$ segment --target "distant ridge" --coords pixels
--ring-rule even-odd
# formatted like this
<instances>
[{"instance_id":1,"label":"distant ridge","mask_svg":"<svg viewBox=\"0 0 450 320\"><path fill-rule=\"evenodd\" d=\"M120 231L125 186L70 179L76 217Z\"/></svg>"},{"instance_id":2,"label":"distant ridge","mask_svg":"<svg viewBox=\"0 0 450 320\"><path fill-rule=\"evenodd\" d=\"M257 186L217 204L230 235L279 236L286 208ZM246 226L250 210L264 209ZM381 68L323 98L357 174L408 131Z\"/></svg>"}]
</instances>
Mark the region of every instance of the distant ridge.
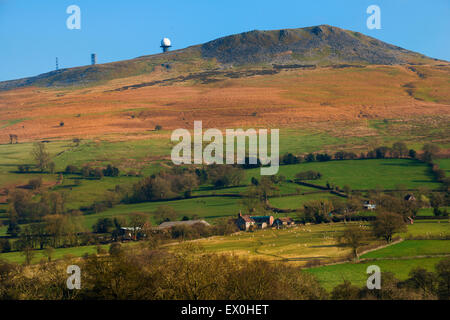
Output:
<instances>
[{"instance_id":1,"label":"distant ridge","mask_svg":"<svg viewBox=\"0 0 450 320\"><path fill-rule=\"evenodd\" d=\"M206 43L167 53L145 56L133 59L98 65L62 69L27 78L0 82L0 90L5 90L29 86L54 87L79 86L96 84L115 79L129 77L153 72L157 66L166 66L169 70L173 64L183 67L182 71L188 73L235 67L281 68L279 66L300 65L309 66L362 65L379 64L383 65L406 64L424 64L439 61L359 33L327 25L321 25L312 27L264 31L251 31L219 38Z\"/></svg>"}]
</instances>

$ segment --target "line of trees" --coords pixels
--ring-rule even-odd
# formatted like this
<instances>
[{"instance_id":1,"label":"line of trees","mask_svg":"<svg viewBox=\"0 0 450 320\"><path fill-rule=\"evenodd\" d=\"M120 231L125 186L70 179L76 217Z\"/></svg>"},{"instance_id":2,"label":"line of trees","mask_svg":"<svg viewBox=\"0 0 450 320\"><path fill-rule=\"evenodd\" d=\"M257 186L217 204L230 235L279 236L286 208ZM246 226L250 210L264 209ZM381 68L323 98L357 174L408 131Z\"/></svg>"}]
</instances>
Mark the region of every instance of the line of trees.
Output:
<instances>
[{"instance_id":1,"label":"line of trees","mask_svg":"<svg viewBox=\"0 0 450 320\"><path fill-rule=\"evenodd\" d=\"M433 159L435 159L440 150L438 146L427 142L422 149L422 153L419 158L416 150L408 148L404 142L395 142L392 147L381 146L367 152L361 152L359 155L353 152L343 151L338 151L333 154L323 153L310 153L304 156L296 156L291 153L284 154L280 160L281 164L296 164L304 162L312 162L316 161L319 162L335 160L374 159L397 158L407 158L418 159L425 162L429 162Z\"/></svg>"},{"instance_id":2,"label":"line of trees","mask_svg":"<svg viewBox=\"0 0 450 320\"><path fill-rule=\"evenodd\" d=\"M215 188L227 187L240 185L245 176L244 171L241 167L230 165L212 165L199 168L176 167L170 170L164 170L145 178L133 185L132 190L126 192L123 201L127 203L131 203L169 199L183 196L187 198L191 196L193 190L201 184L209 183Z\"/></svg>"}]
</instances>

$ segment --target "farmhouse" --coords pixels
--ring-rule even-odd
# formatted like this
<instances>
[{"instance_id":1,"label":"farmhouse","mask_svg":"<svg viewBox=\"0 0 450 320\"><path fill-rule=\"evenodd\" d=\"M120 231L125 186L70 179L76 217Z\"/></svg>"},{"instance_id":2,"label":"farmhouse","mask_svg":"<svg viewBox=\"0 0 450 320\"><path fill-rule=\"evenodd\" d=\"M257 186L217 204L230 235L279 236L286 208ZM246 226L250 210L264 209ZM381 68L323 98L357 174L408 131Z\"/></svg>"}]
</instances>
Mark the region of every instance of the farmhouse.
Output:
<instances>
[{"instance_id":1,"label":"farmhouse","mask_svg":"<svg viewBox=\"0 0 450 320\"><path fill-rule=\"evenodd\" d=\"M236 223L239 229L244 230L248 230L253 226L255 225L255 221L248 215L242 215L241 212L240 212L236 221Z\"/></svg>"},{"instance_id":2,"label":"farmhouse","mask_svg":"<svg viewBox=\"0 0 450 320\"><path fill-rule=\"evenodd\" d=\"M274 220L273 216L256 216L242 215L240 212L236 221L237 226L242 230L248 230L253 226L262 229L273 226Z\"/></svg>"},{"instance_id":3,"label":"farmhouse","mask_svg":"<svg viewBox=\"0 0 450 320\"><path fill-rule=\"evenodd\" d=\"M282 217L274 220L273 226L277 228L285 227L289 227L295 225L295 223L293 219L289 217Z\"/></svg>"},{"instance_id":4,"label":"farmhouse","mask_svg":"<svg viewBox=\"0 0 450 320\"><path fill-rule=\"evenodd\" d=\"M184 221L170 221L161 223L157 228L160 229L167 229L176 226L191 226L197 224L202 224L206 226L210 226L210 224L204 220L188 220Z\"/></svg>"},{"instance_id":5,"label":"farmhouse","mask_svg":"<svg viewBox=\"0 0 450 320\"><path fill-rule=\"evenodd\" d=\"M137 237L140 232L141 232L141 228L139 227L121 227L120 229L120 233L119 233L123 240L137 240Z\"/></svg>"}]
</instances>

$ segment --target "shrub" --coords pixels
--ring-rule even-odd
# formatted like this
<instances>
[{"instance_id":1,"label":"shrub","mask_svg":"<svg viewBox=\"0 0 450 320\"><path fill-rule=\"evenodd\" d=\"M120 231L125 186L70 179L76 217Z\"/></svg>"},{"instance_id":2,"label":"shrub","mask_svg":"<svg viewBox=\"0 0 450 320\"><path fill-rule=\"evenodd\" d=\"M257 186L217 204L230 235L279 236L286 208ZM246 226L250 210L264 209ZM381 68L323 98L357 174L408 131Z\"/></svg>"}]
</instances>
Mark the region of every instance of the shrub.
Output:
<instances>
[{"instance_id":1,"label":"shrub","mask_svg":"<svg viewBox=\"0 0 450 320\"><path fill-rule=\"evenodd\" d=\"M301 180L316 180L321 178L322 176L323 175L319 172L310 170L308 171L300 172L295 175L296 179Z\"/></svg>"},{"instance_id":2,"label":"shrub","mask_svg":"<svg viewBox=\"0 0 450 320\"><path fill-rule=\"evenodd\" d=\"M316 160L322 162L327 161L329 161L333 158L331 156L326 153L322 154L317 154L316 156Z\"/></svg>"},{"instance_id":3,"label":"shrub","mask_svg":"<svg viewBox=\"0 0 450 320\"><path fill-rule=\"evenodd\" d=\"M102 171L104 176L106 176L115 177L119 175L119 169L117 167L111 166L109 163L106 168Z\"/></svg>"},{"instance_id":4,"label":"shrub","mask_svg":"<svg viewBox=\"0 0 450 320\"><path fill-rule=\"evenodd\" d=\"M98 245L96 248L97 254L106 254L106 249L102 248L102 246Z\"/></svg>"},{"instance_id":5,"label":"shrub","mask_svg":"<svg viewBox=\"0 0 450 320\"><path fill-rule=\"evenodd\" d=\"M111 232L114 226L113 221L112 219L108 218L101 218L97 220L97 221L93 226L93 232L96 233L107 233Z\"/></svg>"},{"instance_id":6,"label":"shrub","mask_svg":"<svg viewBox=\"0 0 450 320\"><path fill-rule=\"evenodd\" d=\"M65 172L65 173L69 174L73 174L77 173L79 169L76 166L72 165L68 165L67 167L66 165Z\"/></svg>"},{"instance_id":7,"label":"shrub","mask_svg":"<svg viewBox=\"0 0 450 320\"><path fill-rule=\"evenodd\" d=\"M290 153L283 155L283 157L281 159L281 163L286 165L291 164L295 164L300 163L300 157L297 157L291 153Z\"/></svg>"},{"instance_id":8,"label":"shrub","mask_svg":"<svg viewBox=\"0 0 450 320\"><path fill-rule=\"evenodd\" d=\"M115 256L119 255L122 251L121 244L117 242L115 242L111 244L109 248L109 254Z\"/></svg>"},{"instance_id":9,"label":"shrub","mask_svg":"<svg viewBox=\"0 0 450 320\"><path fill-rule=\"evenodd\" d=\"M11 250L11 244L9 240L7 239L0 239L0 252L4 253L12 251Z\"/></svg>"},{"instance_id":10,"label":"shrub","mask_svg":"<svg viewBox=\"0 0 450 320\"><path fill-rule=\"evenodd\" d=\"M39 189L42 185L42 178L40 177L37 178L29 180L28 184L31 188L31 189L35 190Z\"/></svg>"}]
</instances>

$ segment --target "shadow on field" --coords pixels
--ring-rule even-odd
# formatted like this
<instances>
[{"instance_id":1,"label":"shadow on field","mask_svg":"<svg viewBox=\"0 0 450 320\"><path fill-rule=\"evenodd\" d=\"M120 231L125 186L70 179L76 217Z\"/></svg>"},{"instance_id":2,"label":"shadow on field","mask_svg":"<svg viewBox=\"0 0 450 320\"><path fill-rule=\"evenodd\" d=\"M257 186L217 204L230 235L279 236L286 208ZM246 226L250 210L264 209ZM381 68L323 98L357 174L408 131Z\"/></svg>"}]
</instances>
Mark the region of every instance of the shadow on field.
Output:
<instances>
[{"instance_id":1,"label":"shadow on field","mask_svg":"<svg viewBox=\"0 0 450 320\"><path fill-rule=\"evenodd\" d=\"M291 258L287 258L284 260L289 261L303 261L320 260L328 259L331 257L325 256L315 256L313 257L307 257Z\"/></svg>"},{"instance_id":2,"label":"shadow on field","mask_svg":"<svg viewBox=\"0 0 450 320\"><path fill-rule=\"evenodd\" d=\"M406 167L421 166L421 167L425 165L421 162L411 161L407 163L381 163L382 166L391 166Z\"/></svg>"}]
</instances>

